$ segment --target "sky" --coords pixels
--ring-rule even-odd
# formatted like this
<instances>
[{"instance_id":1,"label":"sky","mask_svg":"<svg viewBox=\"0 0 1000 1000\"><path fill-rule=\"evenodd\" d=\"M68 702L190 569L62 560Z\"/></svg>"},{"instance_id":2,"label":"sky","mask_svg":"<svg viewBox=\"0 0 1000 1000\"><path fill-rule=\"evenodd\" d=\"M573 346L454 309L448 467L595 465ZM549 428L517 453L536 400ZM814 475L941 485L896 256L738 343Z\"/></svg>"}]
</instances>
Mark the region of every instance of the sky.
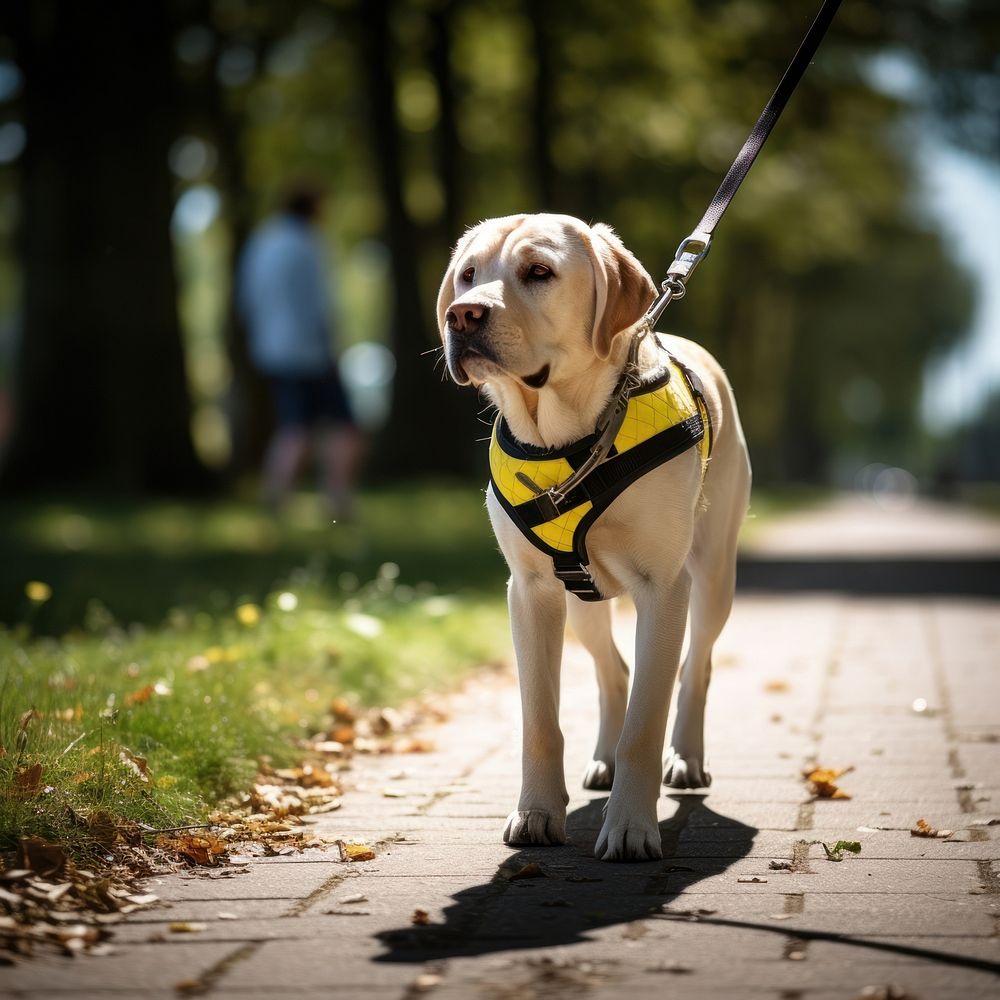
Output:
<instances>
[{"instance_id":1,"label":"sky","mask_svg":"<svg viewBox=\"0 0 1000 1000\"><path fill-rule=\"evenodd\" d=\"M926 207L945 233L947 244L957 259L974 275L977 285L977 303L966 338L938 364L934 364L933 413L926 393L922 414L925 424L942 421L950 428L975 415L991 391L1000 390L1000 169L956 148L925 139L922 161L923 187L927 199Z\"/></svg>"},{"instance_id":2,"label":"sky","mask_svg":"<svg viewBox=\"0 0 1000 1000\"><path fill-rule=\"evenodd\" d=\"M955 259L967 268L976 283L977 299L971 321L961 342L944 357L933 359L925 373L925 390L920 413L927 429L945 432L975 416L991 392L1000 390L1000 165L961 150L944 138L927 113L921 109L931 82L907 53L886 51L869 62L870 82L881 91L910 103L914 110L910 122L920 183L917 210L926 215L944 234Z\"/></svg>"}]
</instances>

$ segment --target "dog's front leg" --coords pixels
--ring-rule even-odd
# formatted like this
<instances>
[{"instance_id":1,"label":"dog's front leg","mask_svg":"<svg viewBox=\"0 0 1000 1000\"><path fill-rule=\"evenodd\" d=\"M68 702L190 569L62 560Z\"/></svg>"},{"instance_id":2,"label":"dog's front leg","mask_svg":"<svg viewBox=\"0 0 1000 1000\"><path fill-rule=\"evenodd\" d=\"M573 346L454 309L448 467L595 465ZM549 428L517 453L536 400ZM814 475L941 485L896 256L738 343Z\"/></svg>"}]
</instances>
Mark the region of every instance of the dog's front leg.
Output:
<instances>
[{"instance_id":1,"label":"dog's front leg","mask_svg":"<svg viewBox=\"0 0 1000 1000\"><path fill-rule=\"evenodd\" d=\"M624 728L616 751L614 783L607 807L604 823L595 846L595 856L605 861L650 860L662 857L661 839L657 819L657 806L661 776L661 760L669 705L676 677L686 620L690 583L688 573L682 569L672 583L662 586L651 580L634 593L637 614L635 678L627 709Z\"/></svg>"},{"instance_id":2,"label":"dog's front leg","mask_svg":"<svg viewBox=\"0 0 1000 1000\"><path fill-rule=\"evenodd\" d=\"M522 786L517 809L508 817L503 836L504 842L512 845L565 843L566 807L568 802L563 765L563 738L559 725L559 678L565 622L565 599L562 587L554 577L531 572L512 576L509 592L510 617L519 678L523 721Z\"/></svg>"}]
</instances>

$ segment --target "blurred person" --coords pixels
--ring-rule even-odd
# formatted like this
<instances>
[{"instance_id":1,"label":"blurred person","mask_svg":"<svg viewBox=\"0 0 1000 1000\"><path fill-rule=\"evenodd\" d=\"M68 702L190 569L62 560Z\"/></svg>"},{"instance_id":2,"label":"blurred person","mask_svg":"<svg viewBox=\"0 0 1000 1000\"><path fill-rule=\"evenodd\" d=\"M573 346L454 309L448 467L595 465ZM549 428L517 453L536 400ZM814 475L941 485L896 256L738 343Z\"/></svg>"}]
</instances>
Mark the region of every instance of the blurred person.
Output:
<instances>
[{"instance_id":1,"label":"blurred person","mask_svg":"<svg viewBox=\"0 0 1000 1000\"><path fill-rule=\"evenodd\" d=\"M335 363L331 302L336 288L328 282L325 256L316 227L321 215L323 192L316 186L298 185L288 188L277 213L260 224L248 240L239 263L237 279L237 305L247 325L251 362L267 379L274 404L276 427L268 447L263 470L264 501L273 509L280 509L288 498L317 431L323 489L334 517L349 518L353 512L353 497L363 444Z\"/></svg>"}]
</instances>

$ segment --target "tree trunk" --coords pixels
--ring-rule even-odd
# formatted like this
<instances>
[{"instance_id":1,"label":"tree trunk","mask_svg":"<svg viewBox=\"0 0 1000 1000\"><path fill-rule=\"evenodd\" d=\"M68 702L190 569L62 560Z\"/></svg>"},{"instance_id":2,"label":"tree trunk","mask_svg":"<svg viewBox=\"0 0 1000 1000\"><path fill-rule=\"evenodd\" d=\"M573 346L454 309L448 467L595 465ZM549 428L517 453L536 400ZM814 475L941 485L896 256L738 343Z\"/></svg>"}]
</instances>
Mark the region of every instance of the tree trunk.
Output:
<instances>
[{"instance_id":1,"label":"tree trunk","mask_svg":"<svg viewBox=\"0 0 1000 1000\"><path fill-rule=\"evenodd\" d=\"M205 485L207 477L193 449L190 431L190 404L176 304L176 288L170 226L173 199L166 158L172 137L173 79L170 30L164 0L118 0L100 5L21 0L11 10L17 56L25 77L23 103L28 142L22 165L24 294L23 333L16 370L14 427L3 475L3 488L87 486L129 491L182 490Z\"/></svg>"},{"instance_id":2,"label":"tree trunk","mask_svg":"<svg viewBox=\"0 0 1000 1000\"><path fill-rule=\"evenodd\" d=\"M395 103L391 18L392 0L367 0L359 7L356 26L360 36L361 66L368 99L372 149L385 216L384 239L389 250L392 278L390 324L396 365L390 422L376 443L373 467L375 475L399 477L437 473L466 475L476 467L476 454L484 451L475 441L482 436L482 425L476 422L477 400L473 393L460 394L455 387L442 384L429 351L440 343L433 329L433 302L424 303L420 290L421 247L416 228L406 210L403 194L405 174Z\"/></svg>"},{"instance_id":3,"label":"tree trunk","mask_svg":"<svg viewBox=\"0 0 1000 1000\"><path fill-rule=\"evenodd\" d=\"M552 29L552 9L543 3L527 2L525 11L531 27L535 70L533 85L533 105L530 169L535 181L539 212L560 212L556 187L556 171L550 145L556 133L558 123L555 105L555 92L556 82L554 52L558 33Z\"/></svg>"}]
</instances>

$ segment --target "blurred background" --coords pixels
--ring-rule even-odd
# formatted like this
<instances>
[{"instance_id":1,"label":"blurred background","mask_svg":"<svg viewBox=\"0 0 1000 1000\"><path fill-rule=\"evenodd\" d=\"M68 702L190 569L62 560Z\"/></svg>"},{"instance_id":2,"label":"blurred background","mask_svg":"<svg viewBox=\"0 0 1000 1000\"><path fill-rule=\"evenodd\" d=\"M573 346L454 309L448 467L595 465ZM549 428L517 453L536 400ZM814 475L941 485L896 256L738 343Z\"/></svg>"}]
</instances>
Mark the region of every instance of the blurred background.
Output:
<instances>
[{"instance_id":1,"label":"blurred background","mask_svg":"<svg viewBox=\"0 0 1000 1000\"><path fill-rule=\"evenodd\" d=\"M419 543L415 529L378 544L361 528L322 542L306 537L284 562L267 561L289 538L251 509L273 414L233 303L235 266L245 241L291 179L310 178L330 192L321 231L337 296L334 327L342 376L371 442L363 477L372 492L365 516L427 527L418 494L448 521L448 481L464 492L486 480L481 401L442 380L433 301L450 248L465 228L483 218L523 211L557 211L611 223L657 278L679 242L697 221L815 13L816 0L631 0L580 0L571 6L514 0L115 0L98 6L49 0L7 0L0 15L0 476L7 568L0 586L1 620L16 619L26 576L73 578L80 594L51 625L81 621L88 587L87 556L117 552L116 578L174 571L162 600L145 609L130 581L115 598L123 616L154 618L198 588L219 587L207 549L240 563L217 572L226 593L258 594L281 571L328 545L360 579ZM703 343L720 357L735 386L760 488L855 487L893 493L921 491L988 502L1000 472L1000 12L987 0L845 1L828 37L718 233L710 259L660 326ZM149 497L207 497L217 524ZM504 573L486 535L478 537L490 585Z\"/></svg>"}]
</instances>

